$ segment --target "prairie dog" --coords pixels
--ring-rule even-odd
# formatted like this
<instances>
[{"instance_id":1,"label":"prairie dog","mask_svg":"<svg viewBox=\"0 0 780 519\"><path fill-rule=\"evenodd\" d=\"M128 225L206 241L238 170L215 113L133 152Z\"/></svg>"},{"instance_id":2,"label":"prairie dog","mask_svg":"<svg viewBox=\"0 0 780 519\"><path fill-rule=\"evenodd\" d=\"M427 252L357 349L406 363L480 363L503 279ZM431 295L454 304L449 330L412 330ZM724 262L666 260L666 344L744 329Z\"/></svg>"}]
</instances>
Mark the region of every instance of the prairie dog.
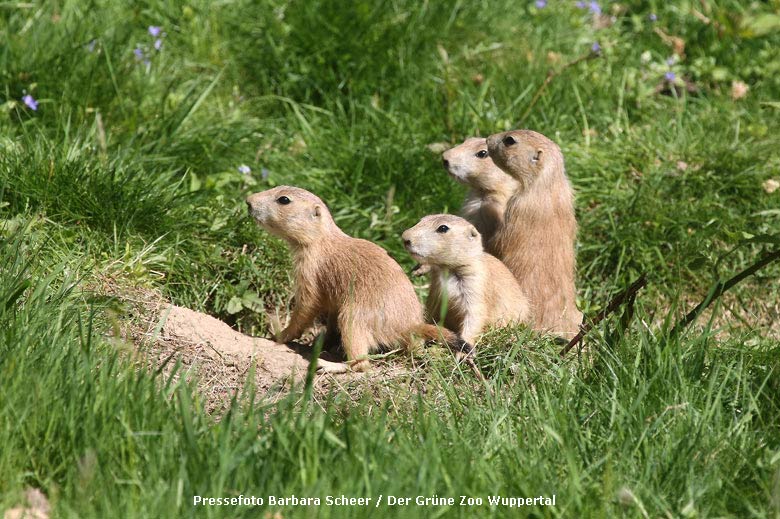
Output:
<instances>
[{"instance_id":1,"label":"prairie dog","mask_svg":"<svg viewBox=\"0 0 780 519\"><path fill-rule=\"evenodd\" d=\"M431 266L431 282L428 303L429 319L439 320L443 300L446 296L447 310L444 322L446 327L459 333L464 340L473 345L480 334L488 325L505 325L515 322L528 322L530 318L530 308L527 300L514 276L501 261L483 250L481 235L471 223L457 216L441 214L426 216L417 224L403 233L402 237L405 247L415 259Z\"/></svg>"},{"instance_id":2,"label":"prairie dog","mask_svg":"<svg viewBox=\"0 0 780 519\"><path fill-rule=\"evenodd\" d=\"M454 179L470 188L461 211L461 216L475 226L482 236L484 245L488 251L495 232L503 225L506 205L518 186L518 182L495 165L488 152L486 138L467 138L463 143L442 153L443 166Z\"/></svg>"},{"instance_id":3,"label":"prairie dog","mask_svg":"<svg viewBox=\"0 0 780 519\"><path fill-rule=\"evenodd\" d=\"M545 136L531 130L514 130L489 136L487 142L489 154L497 166L518 181L518 187L507 204L504 224L491 240L491 250L502 260L517 279L523 292L527 295L533 309L534 329L557 334L569 338L576 334L583 316L576 306L575 270L575 244L577 228L573 204L573 191L565 173L563 156L558 146Z\"/></svg>"},{"instance_id":4,"label":"prairie dog","mask_svg":"<svg viewBox=\"0 0 780 519\"><path fill-rule=\"evenodd\" d=\"M470 351L472 347L455 334L424 322L424 312L411 283L399 265L380 247L368 241L350 237L337 226L325 204L312 193L296 187L281 186L251 195L246 199L250 215L268 232L286 240L293 254L295 271L295 303L288 326L278 334L277 341L285 343L298 338L319 316L327 316L327 336L339 336L347 358L347 364L319 363L323 371L343 372L350 368L355 371L367 371L369 367L368 354L382 346L400 344L410 348L417 337L434 340L443 338L454 351Z\"/></svg>"}]
</instances>

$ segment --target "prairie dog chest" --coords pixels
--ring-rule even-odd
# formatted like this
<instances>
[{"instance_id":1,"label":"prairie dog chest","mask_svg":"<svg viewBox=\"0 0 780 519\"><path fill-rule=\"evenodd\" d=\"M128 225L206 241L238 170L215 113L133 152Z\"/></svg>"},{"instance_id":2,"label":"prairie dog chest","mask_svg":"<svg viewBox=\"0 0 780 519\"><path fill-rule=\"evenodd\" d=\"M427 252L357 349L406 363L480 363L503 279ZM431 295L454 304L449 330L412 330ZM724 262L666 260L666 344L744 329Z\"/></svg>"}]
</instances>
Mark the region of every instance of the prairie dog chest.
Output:
<instances>
[{"instance_id":1,"label":"prairie dog chest","mask_svg":"<svg viewBox=\"0 0 780 519\"><path fill-rule=\"evenodd\" d=\"M479 303L481 298L480 281L476 275L457 275L442 269L438 269L436 273L438 284L441 289L442 298L446 297L453 308L466 308Z\"/></svg>"},{"instance_id":2,"label":"prairie dog chest","mask_svg":"<svg viewBox=\"0 0 780 519\"><path fill-rule=\"evenodd\" d=\"M483 200L478 193L473 192L469 192L465 199L461 210L461 214L465 217L476 215L480 210L483 204Z\"/></svg>"}]
</instances>

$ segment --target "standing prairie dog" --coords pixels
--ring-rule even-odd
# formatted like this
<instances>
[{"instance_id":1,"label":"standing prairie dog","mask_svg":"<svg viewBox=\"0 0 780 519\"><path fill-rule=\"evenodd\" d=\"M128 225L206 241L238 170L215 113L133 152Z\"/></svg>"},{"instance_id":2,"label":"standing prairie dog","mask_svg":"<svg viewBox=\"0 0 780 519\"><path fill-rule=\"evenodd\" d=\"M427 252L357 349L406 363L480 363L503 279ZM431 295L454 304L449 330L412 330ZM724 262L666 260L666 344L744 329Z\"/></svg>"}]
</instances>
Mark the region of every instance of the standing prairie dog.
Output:
<instances>
[{"instance_id":1,"label":"standing prairie dog","mask_svg":"<svg viewBox=\"0 0 780 519\"><path fill-rule=\"evenodd\" d=\"M268 232L286 240L293 254L295 270L295 304L288 326L278 334L277 341L284 343L297 339L319 316L327 316L327 336L339 336L347 358L347 364L319 362L322 370L336 373L345 372L350 368L355 371L369 370L367 355L380 347L400 344L410 348L417 337L432 340L443 338L453 350L470 352L472 348L453 332L425 323L423 309L410 282L399 265L380 247L368 241L350 237L337 226L325 204L312 193L296 187L281 186L248 196L249 214Z\"/></svg>"},{"instance_id":2,"label":"standing prairie dog","mask_svg":"<svg viewBox=\"0 0 780 519\"><path fill-rule=\"evenodd\" d=\"M576 306L575 270L575 244L577 228L573 204L573 192L564 170L564 160L559 147L545 136L531 130L514 130L489 136L487 142L489 155L498 167L518 181L518 187L507 204L504 224L491 240L491 250L502 260L517 279L523 291L528 297L533 309L534 329L557 334L569 338L576 334L583 316Z\"/></svg>"},{"instance_id":3,"label":"standing prairie dog","mask_svg":"<svg viewBox=\"0 0 780 519\"><path fill-rule=\"evenodd\" d=\"M440 214L423 217L414 227L405 231L402 236L405 247L415 259L431 266L431 282L428 303L429 318L438 321L445 298L447 309L444 323L447 328L457 331L463 339L473 344L486 326L525 322L530 321L530 308L527 300L514 276L501 261L483 250L481 235L471 223L457 216Z\"/></svg>"},{"instance_id":4,"label":"standing prairie dog","mask_svg":"<svg viewBox=\"0 0 780 519\"><path fill-rule=\"evenodd\" d=\"M518 182L495 165L488 153L486 138L468 138L463 143L448 150L442 154L444 168L454 179L470 188L461 211L461 216L475 226L482 236L484 245L489 251L491 241L496 231L503 225L506 204L518 187Z\"/></svg>"}]
</instances>

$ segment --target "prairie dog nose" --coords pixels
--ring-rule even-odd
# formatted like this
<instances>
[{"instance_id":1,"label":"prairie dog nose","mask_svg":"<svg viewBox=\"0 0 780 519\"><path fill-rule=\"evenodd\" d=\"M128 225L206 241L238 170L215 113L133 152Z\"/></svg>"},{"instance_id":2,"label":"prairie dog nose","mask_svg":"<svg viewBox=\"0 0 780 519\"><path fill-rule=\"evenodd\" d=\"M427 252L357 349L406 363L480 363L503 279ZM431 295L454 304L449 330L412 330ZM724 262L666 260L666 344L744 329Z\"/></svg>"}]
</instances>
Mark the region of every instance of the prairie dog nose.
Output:
<instances>
[{"instance_id":1,"label":"prairie dog nose","mask_svg":"<svg viewBox=\"0 0 780 519\"><path fill-rule=\"evenodd\" d=\"M245 200L247 204L250 208L252 207L253 203L257 202L261 199L262 195L262 193L253 193L255 194L250 194Z\"/></svg>"},{"instance_id":2,"label":"prairie dog nose","mask_svg":"<svg viewBox=\"0 0 780 519\"><path fill-rule=\"evenodd\" d=\"M449 159L452 150L450 149L442 153L442 162L445 169L449 169L450 164Z\"/></svg>"}]
</instances>

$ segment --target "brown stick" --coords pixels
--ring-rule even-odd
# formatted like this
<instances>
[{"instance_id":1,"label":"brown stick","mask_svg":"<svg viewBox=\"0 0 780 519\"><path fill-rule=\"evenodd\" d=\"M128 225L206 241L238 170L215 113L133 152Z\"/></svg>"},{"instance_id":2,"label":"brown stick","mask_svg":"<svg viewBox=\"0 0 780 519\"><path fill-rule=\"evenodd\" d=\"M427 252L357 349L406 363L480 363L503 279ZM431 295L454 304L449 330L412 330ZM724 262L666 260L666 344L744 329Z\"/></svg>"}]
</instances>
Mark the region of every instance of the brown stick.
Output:
<instances>
[{"instance_id":1,"label":"brown stick","mask_svg":"<svg viewBox=\"0 0 780 519\"><path fill-rule=\"evenodd\" d=\"M698 317L711 303L717 299L728 290L746 278L752 275L765 266L779 259L780 259L780 249L766 254L758 261L725 282L718 282L714 287L714 291L676 324L670 333L670 337L676 335L684 328Z\"/></svg>"},{"instance_id":2,"label":"brown stick","mask_svg":"<svg viewBox=\"0 0 780 519\"><path fill-rule=\"evenodd\" d=\"M561 74L566 70L584 61L596 58L600 56L600 50L593 50L586 54L581 56L565 64L559 70L549 70L545 79L541 86L538 89L524 112L520 118L516 126L521 127L524 122L548 85L552 82L553 79Z\"/></svg>"},{"instance_id":3,"label":"brown stick","mask_svg":"<svg viewBox=\"0 0 780 519\"><path fill-rule=\"evenodd\" d=\"M577 345L588 332L605 318L623 304L627 299L632 303L636 294L639 290L647 285L646 274L642 274L639 278L626 289L621 292L611 300L607 307L600 312L591 320L581 325L580 330L574 338L560 351L559 356L563 358L573 347Z\"/></svg>"}]
</instances>

